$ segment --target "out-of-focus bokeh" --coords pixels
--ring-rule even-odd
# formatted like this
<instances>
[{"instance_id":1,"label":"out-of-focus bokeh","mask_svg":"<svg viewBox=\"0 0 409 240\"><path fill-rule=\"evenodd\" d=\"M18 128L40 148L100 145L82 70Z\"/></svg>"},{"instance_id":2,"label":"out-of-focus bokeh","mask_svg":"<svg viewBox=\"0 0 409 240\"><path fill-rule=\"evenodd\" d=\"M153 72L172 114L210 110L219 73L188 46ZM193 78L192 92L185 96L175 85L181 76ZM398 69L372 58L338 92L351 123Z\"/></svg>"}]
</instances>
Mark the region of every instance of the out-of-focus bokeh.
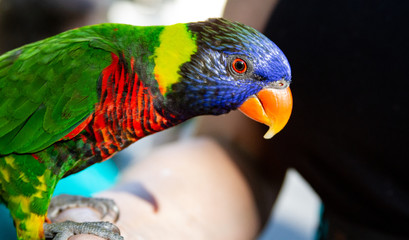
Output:
<instances>
[{"instance_id":1,"label":"out-of-focus bokeh","mask_svg":"<svg viewBox=\"0 0 409 240\"><path fill-rule=\"evenodd\" d=\"M223 9L225 4L225 0L209 0L205 1L193 0L133 0L129 1L118 1L114 2L108 13L108 18L110 22L127 23L137 25L165 25L183 22L190 22L194 21L205 20L210 17L218 17L222 15Z\"/></svg>"},{"instance_id":2,"label":"out-of-focus bokeh","mask_svg":"<svg viewBox=\"0 0 409 240\"><path fill-rule=\"evenodd\" d=\"M66 30L85 25L94 24L107 21L106 17L108 8L111 6L112 0L72 0L68 1L62 0L0 0L0 54L28 43L33 42L57 34Z\"/></svg>"}]
</instances>

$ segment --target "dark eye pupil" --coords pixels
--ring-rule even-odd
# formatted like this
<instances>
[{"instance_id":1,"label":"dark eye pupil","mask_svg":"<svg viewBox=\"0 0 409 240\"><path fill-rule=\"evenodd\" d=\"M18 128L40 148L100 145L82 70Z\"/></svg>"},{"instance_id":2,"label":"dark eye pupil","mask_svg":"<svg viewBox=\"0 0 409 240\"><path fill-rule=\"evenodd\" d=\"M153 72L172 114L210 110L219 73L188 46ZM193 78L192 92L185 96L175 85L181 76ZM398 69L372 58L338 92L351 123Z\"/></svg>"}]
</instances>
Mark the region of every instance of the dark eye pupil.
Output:
<instances>
[{"instance_id":1,"label":"dark eye pupil","mask_svg":"<svg viewBox=\"0 0 409 240\"><path fill-rule=\"evenodd\" d=\"M245 68L245 63L242 61L237 61L235 64L235 68L239 71L243 71Z\"/></svg>"},{"instance_id":2,"label":"dark eye pupil","mask_svg":"<svg viewBox=\"0 0 409 240\"><path fill-rule=\"evenodd\" d=\"M243 59L237 58L233 61L232 66L233 70L237 73L242 74L246 72L247 70L247 64Z\"/></svg>"}]
</instances>

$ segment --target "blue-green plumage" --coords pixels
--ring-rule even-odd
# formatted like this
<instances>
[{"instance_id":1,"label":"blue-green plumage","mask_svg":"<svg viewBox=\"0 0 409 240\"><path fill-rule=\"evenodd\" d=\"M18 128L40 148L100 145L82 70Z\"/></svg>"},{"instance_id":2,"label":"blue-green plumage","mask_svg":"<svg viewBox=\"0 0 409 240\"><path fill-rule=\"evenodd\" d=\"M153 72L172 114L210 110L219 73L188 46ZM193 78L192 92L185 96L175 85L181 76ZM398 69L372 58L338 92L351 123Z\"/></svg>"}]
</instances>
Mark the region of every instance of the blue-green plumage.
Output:
<instances>
[{"instance_id":1,"label":"blue-green plumage","mask_svg":"<svg viewBox=\"0 0 409 240\"><path fill-rule=\"evenodd\" d=\"M182 65L180 72L182 80L172 86L172 92L167 95L167 106L179 115L188 118L204 113L217 115L223 114L237 108L250 96L258 92L263 88L280 80L291 81L291 72L289 64L283 52L269 39L254 29L243 24L222 19L208 19L210 21L188 24L188 28L196 36L198 51L191 57L191 61ZM231 69L232 61L238 57L246 61L248 68L244 74L238 74Z\"/></svg>"},{"instance_id":2,"label":"blue-green plumage","mask_svg":"<svg viewBox=\"0 0 409 240\"><path fill-rule=\"evenodd\" d=\"M56 183L63 177L81 170L90 165L108 158L144 136L166 129L194 116L210 114L219 115L238 108L249 99L255 99L256 94L267 88L277 90L287 87L291 79L290 68L286 58L276 45L255 30L242 24L222 19L210 19L204 22L163 26L142 27L119 24L104 24L79 28L17 49L0 56L0 187L1 199L10 209L16 225L19 238L43 238L43 225L49 201ZM288 102L283 120L277 131L282 129L289 117L291 110ZM291 100L287 90L280 101ZM256 119L270 126L269 120ZM264 117L272 112L261 110Z\"/></svg>"}]
</instances>

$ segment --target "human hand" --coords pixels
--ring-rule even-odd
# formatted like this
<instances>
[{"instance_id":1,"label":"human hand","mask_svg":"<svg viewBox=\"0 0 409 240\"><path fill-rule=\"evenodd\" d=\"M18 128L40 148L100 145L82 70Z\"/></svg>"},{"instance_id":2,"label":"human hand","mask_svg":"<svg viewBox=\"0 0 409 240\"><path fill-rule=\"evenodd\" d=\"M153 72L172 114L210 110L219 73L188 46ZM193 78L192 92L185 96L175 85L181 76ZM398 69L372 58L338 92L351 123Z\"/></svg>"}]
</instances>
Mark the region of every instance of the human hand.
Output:
<instances>
[{"instance_id":1,"label":"human hand","mask_svg":"<svg viewBox=\"0 0 409 240\"><path fill-rule=\"evenodd\" d=\"M216 240L228 239L245 240L255 238L259 227L257 212L250 188L241 173L220 146L208 139L200 139L171 144L157 149L151 156L122 173L121 182L118 188L98 194L98 197L110 198L116 202L120 210L120 217L116 225L120 228L122 236L127 240L158 239L211 239ZM64 211L58 220L89 221L101 221L99 213L91 209L84 209L77 208ZM88 235L79 235L70 238L70 240L98 240L102 239Z\"/></svg>"}]
</instances>

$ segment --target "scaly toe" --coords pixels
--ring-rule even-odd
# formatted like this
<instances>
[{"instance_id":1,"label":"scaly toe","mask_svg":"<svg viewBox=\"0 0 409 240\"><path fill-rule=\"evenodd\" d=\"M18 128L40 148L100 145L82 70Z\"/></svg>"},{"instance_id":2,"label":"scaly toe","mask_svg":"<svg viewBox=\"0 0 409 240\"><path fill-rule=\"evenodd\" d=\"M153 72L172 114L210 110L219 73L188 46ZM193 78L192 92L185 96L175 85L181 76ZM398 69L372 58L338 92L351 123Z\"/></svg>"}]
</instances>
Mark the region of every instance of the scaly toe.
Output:
<instances>
[{"instance_id":1,"label":"scaly toe","mask_svg":"<svg viewBox=\"0 0 409 240\"><path fill-rule=\"evenodd\" d=\"M44 230L46 239L61 240L67 240L69 237L80 234L90 234L101 237L108 240L123 240L123 238L120 234L119 228L117 228L114 224L107 222L86 222L80 223L69 221L64 221L66 222L47 224L49 223L44 223Z\"/></svg>"},{"instance_id":2,"label":"scaly toe","mask_svg":"<svg viewBox=\"0 0 409 240\"><path fill-rule=\"evenodd\" d=\"M101 215L101 219L109 215L112 215L114 223L118 220L119 216L119 209L113 200L109 199L101 198L90 198L79 196L71 195L67 195L63 194L55 197L51 200L48 211L48 217L52 220L56 218L61 212L70 208L83 207L90 207L96 209Z\"/></svg>"}]
</instances>

